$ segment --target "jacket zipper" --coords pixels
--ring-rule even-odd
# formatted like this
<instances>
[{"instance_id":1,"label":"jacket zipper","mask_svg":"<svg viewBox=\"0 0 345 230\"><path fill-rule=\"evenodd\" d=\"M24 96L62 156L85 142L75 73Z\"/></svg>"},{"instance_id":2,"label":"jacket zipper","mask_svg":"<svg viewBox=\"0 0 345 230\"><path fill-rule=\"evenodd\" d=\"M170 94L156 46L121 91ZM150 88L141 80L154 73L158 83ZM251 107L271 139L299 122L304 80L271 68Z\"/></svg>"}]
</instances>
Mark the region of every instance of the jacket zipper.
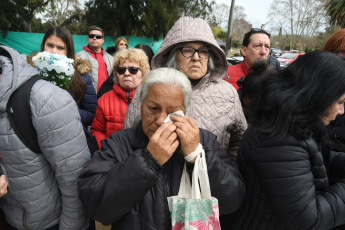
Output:
<instances>
[{"instance_id":1,"label":"jacket zipper","mask_svg":"<svg viewBox=\"0 0 345 230\"><path fill-rule=\"evenodd\" d=\"M166 195L165 196L166 198L170 196L171 196L170 186L169 182L170 180L170 174L169 176L170 168L170 162L167 162L165 169L165 181L166 179L165 187L166 191L165 192ZM166 214L166 220L170 220L165 222L165 229L171 229L170 212L168 207L166 206L165 210ZM167 199L165 203L167 204Z\"/></svg>"},{"instance_id":2,"label":"jacket zipper","mask_svg":"<svg viewBox=\"0 0 345 230\"><path fill-rule=\"evenodd\" d=\"M126 96L127 108L128 108L130 104L130 99L129 101L130 97L130 92L126 92Z\"/></svg>"},{"instance_id":3,"label":"jacket zipper","mask_svg":"<svg viewBox=\"0 0 345 230\"><path fill-rule=\"evenodd\" d=\"M22 219L23 223L23 226L25 230L31 230L27 227L26 222L26 213L24 209L23 212L23 221Z\"/></svg>"}]
</instances>

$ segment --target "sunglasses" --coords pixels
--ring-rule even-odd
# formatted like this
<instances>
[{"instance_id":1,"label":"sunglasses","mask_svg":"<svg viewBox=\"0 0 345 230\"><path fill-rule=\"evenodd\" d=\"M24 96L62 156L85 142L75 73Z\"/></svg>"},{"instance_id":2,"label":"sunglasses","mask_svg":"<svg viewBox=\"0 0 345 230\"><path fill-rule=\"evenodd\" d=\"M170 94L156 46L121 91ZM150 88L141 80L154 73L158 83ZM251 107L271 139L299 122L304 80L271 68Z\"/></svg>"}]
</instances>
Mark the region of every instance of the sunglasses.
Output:
<instances>
[{"instance_id":1,"label":"sunglasses","mask_svg":"<svg viewBox=\"0 0 345 230\"><path fill-rule=\"evenodd\" d=\"M125 43L119 43L119 45L128 45Z\"/></svg>"},{"instance_id":2,"label":"sunglasses","mask_svg":"<svg viewBox=\"0 0 345 230\"><path fill-rule=\"evenodd\" d=\"M125 73L128 68L129 73L134 75L135 74L139 71L137 70L142 70L138 67L127 67L129 68L125 67L117 67L116 72L117 70L117 73L121 75L124 74L125 74Z\"/></svg>"},{"instance_id":3,"label":"sunglasses","mask_svg":"<svg viewBox=\"0 0 345 230\"><path fill-rule=\"evenodd\" d=\"M257 33L263 33L267 35L269 37L270 37L270 33L267 31L263 29L259 28L252 28L250 32L248 32L252 34Z\"/></svg>"},{"instance_id":4,"label":"sunglasses","mask_svg":"<svg viewBox=\"0 0 345 230\"><path fill-rule=\"evenodd\" d=\"M93 34L89 34L88 37L92 39L96 37L96 39L100 39L104 37L101 35Z\"/></svg>"}]
</instances>

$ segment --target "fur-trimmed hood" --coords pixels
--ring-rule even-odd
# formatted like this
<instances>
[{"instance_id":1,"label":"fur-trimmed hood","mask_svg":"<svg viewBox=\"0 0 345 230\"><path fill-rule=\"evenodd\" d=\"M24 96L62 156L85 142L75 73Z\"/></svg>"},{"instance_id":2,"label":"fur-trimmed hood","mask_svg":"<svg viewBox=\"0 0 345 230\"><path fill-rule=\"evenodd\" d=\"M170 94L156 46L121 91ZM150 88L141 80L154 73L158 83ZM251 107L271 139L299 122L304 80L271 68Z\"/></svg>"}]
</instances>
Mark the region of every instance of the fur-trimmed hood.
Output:
<instances>
[{"instance_id":1,"label":"fur-trimmed hood","mask_svg":"<svg viewBox=\"0 0 345 230\"><path fill-rule=\"evenodd\" d=\"M88 60L82 59L77 56L75 56L74 61L74 65L75 71L78 71L81 75L86 73L90 73L91 71L91 64ZM32 58L38 53L36 52L33 53L27 56L27 61L31 66L35 67L34 62L33 64Z\"/></svg>"}]
</instances>

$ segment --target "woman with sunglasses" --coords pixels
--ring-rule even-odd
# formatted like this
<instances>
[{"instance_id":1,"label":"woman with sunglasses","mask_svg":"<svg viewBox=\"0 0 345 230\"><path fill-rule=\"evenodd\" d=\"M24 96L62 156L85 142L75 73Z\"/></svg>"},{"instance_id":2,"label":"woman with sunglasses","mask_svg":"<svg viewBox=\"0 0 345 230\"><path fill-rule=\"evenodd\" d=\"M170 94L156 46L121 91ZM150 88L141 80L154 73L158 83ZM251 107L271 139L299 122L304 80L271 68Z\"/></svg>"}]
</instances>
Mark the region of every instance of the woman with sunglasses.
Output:
<instances>
[{"instance_id":1,"label":"woman with sunglasses","mask_svg":"<svg viewBox=\"0 0 345 230\"><path fill-rule=\"evenodd\" d=\"M91 71L91 64L86 60L80 59L79 57L75 56L75 52L73 38L68 30L59 26L51 27L45 34L42 41L40 51L46 51L51 53L55 53L65 55L69 58L73 59L74 63L75 71L72 79L69 85L68 91L77 103L81 119L82 124L86 127L90 126L93 120L95 113L97 105L97 99L96 92L93 86L91 77L89 74Z\"/></svg>"},{"instance_id":2,"label":"woman with sunglasses","mask_svg":"<svg viewBox=\"0 0 345 230\"><path fill-rule=\"evenodd\" d=\"M97 139L100 149L101 147L101 141L109 136L114 132L122 129L124 120L126 115L127 106L130 104L137 87L140 85L143 79L150 70L148 59L144 51L139 49L134 48L132 49L124 49L117 52L114 58L115 61L113 66L114 82L113 89L105 93L99 98L95 117L91 126L91 132Z\"/></svg>"},{"instance_id":3,"label":"woman with sunglasses","mask_svg":"<svg viewBox=\"0 0 345 230\"><path fill-rule=\"evenodd\" d=\"M128 49L128 43L126 39L122 37L120 37L116 40L115 45L118 49L118 50L127 49Z\"/></svg>"},{"instance_id":4,"label":"woman with sunglasses","mask_svg":"<svg viewBox=\"0 0 345 230\"><path fill-rule=\"evenodd\" d=\"M114 56L116 52L122 49L127 49L129 48L127 40L124 37L120 37L116 40L115 45L115 46L108 47L106 51L108 53L113 56Z\"/></svg>"}]
</instances>

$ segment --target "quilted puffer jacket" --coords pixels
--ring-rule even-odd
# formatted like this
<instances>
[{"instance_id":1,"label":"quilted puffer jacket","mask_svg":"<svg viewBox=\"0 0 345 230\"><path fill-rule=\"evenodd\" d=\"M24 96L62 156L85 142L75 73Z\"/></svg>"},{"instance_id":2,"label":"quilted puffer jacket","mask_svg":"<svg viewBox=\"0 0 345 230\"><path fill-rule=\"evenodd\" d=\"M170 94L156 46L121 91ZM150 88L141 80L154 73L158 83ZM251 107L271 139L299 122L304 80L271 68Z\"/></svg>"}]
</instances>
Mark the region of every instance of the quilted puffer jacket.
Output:
<instances>
[{"instance_id":1,"label":"quilted puffer jacket","mask_svg":"<svg viewBox=\"0 0 345 230\"><path fill-rule=\"evenodd\" d=\"M84 82L86 86L86 87L83 98L82 99L77 105L78 105L78 109L81 117L82 124L87 127L91 125L94 118L97 106L97 97L95 89L94 89L91 77L89 74L85 73L86 74L81 75L81 77ZM73 98L73 93L71 92L70 92L72 96Z\"/></svg>"},{"instance_id":2,"label":"quilted puffer jacket","mask_svg":"<svg viewBox=\"0 0 345 230\"><path fill-rule=\"evenodd\" d=\"M96 138L100 149L101 147L101 141L110 136L114 132L122 129L124 120L126 115L126 110L132 99L135 91L127 92L118 85L114 83L113 90L109 91L103 95L99 98L95 117L91 126L91 132Z\"/></svg>"},{"instance_id":3,"label":"quilted puffer jacket","mask_svg":"<svg viewBox=\"0 0 345 230\"><path fill-rule=\"evenodd\" d=\"M199 41L203 42L212 49L213 53L215 67L212 71L207 73L192 89L191 104L190 109L187 111L187 115L193 117L197 123L198 127L206 129L215 134L223 149L224 149L234 157L236 157L239 144L243 134L247 127L247 124L236 89L230 84L222 80L227 70L227 64L225 56L223 52L217 43L208 24L202 19L186 17L181 17L170 30L153 58L151 63L153 69L166 66L167 61L170 49L176 45L192 41ZM129 106L124 124L124 128L132 127L137 118L140 113L140 102L139 100L140 86L134 96L131 105Z\"/></svg>"},{"instance_id":4,"label":"quilted puffer jacket","mask_svg":"<svg viewBox=\"0 0 345 230\"><path fill-rule=\"evenodd\" d=\"M329 184L327 172L322 154L314 140L310 139L298 141L291 136L281 141L273 140L265 135L257 129L249 127L244 136L238 153L237 162L246 185L246 197L240 209L231 222L234 226L228 228L242 230L256 229L260 230L273 229L277 230L284 229L289 229L293 230L300 229L311 230L315 229L326 230L345 223L345 176L331 186Z\"/></svg>"},{"instance_id":5,"label":"quilted puffer jacket","mask_svg":"<svg viewBox=\"0 0 345 230\"><path fill-rule=\"evenodd\" d=\"M6 111L6 106L11 95L15 90L31 77L39 72L27 63L23 56L11 48L0 46L0 64L2 68L2 75L0 79L0 152L1 156L0 165L9 182L7 194L0 199L0 207L4 213L7 221L10 225L18 229L43 230L58 224L60 230L77 230L88 229L89 219L84 211L81 203L78 198L77 187L77 178L81 170L88 162L91 156L87 146L77 106L75 102L68 92L43 80L38 80L32 88L30 98L33 125L37 133L39 145L42 153L35 153L28 149L20 140L11 126Z\"/></svg>"}]
</instances>

